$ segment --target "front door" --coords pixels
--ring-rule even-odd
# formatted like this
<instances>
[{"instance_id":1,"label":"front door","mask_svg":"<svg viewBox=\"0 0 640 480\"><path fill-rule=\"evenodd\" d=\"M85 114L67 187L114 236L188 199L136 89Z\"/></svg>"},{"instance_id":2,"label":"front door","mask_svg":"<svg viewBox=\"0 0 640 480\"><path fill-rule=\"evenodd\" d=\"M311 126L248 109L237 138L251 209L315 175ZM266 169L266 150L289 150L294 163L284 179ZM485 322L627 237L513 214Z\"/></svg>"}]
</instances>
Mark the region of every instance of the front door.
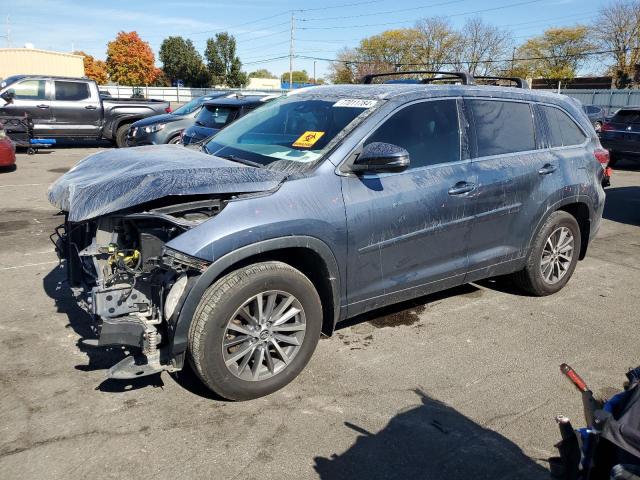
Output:
<instances>
[{"instance_id":1,"label":"front door","mask_svg":"<svg viewBox=\"0 0 640 480\"><path fill-rule=\"evenodd\" d=\"M25 117L26 114L31 118L34 124L34 136L43 136L49 131L51 120L51 104L48 89L47 80L41 79L25 79L9 86L5 91L13 91L15 96L12 102L6 105L4 99L0 99L0 104L4 104L0 109L0 116L5 117L9 116L16 117Z\"/></svg>"},{"instance_id":2,"label":"front door","mask_svg":"<svg viewBox=\"0 0 640 480\"><path fill-rule=\"evenodd\" d=\"M472 202L475 183L467 155L461 152L461 130L459 126L459 102L455 99L442 99L413 103L398 110L369 136L364 143L379 142L390 143L404 148L410 153L410 167L403 172L395 173L352 175L343 177L343 193L347 217L348 239L347 292L349 304L348 316L462 283L467 267L467 252L472 214Z\"/></svg>"}]
</instances>

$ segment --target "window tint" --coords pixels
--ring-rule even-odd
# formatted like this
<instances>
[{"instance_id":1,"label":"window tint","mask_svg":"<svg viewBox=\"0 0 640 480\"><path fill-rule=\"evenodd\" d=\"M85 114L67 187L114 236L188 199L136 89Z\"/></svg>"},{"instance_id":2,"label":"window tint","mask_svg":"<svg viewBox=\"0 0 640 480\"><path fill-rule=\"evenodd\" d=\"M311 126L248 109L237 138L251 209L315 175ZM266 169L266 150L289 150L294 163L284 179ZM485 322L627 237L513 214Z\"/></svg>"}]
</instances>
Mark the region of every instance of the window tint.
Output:
<instances>
[{"instance_id":1,"label":"window tint","mask_svg":"<svg viewBox=\"0 0 640 480\"><path fill-rule=\"evenodd\" d=\"M572 119L564 112L560 109L548 106L542 106L542 110L545 115L549 129L549 141L551 147L569 146L582 144L586 140L585 136Z\"/></svg>"},{"instance_id":2,"label":"window tint","mask_svg":"<svg viewBox=\"0 0 640 480\"><path fill-rule=\"evenodd\" d=\"M456 100L439 100L417 103L404 108L392 116L369 137L366 143L381 142L393 144L402 147L410 153L410 168L414 168L441 163L452 162L460 160L460 140Z\"/></svg>"},{"instance_id":3,"label":"window tint","mask_svg":"<svg viewBox=\"0 0 640 480\"><path fill-rule=\"evenodd\" d=\"M474 120L477 142L478 157L532 150L536 149L532 115L530 106L526 103L521 103L501 101L468 100Z\"/></svg>"},{"instance_id":4,"label":"window tint","mask_svg":"<svg viewBox=\"0 0 640 480\"><path fill-rule=\"evenodd\" d=\"M629 124L634 123L640 123L640 110L620 110L613 116L612 121L614 122L625 123Z\"/></svg>"},{"instance_id":5,"label":"window tint","mask_svg":"<svg viewBox=\"0 0 640 480\"><path fill-rule=\"evenodd\" d=\"M45 80L26 80L16 84L13 88L15 95L15 99L36 100L42 100L46 99L45 90Z\"/></svg>"},{"instance_id":6,"label":"window tint","mask_svg":"<svg viewBox=\"0 0 640 480\"><path fill-rule=\"evenodd\" d=\"M85 100L90 97L89 87L87 83L77 82L55 81L55 96L56 100L73 101Z\"/></svg>"},{"instance_id":7,"label":"window tint","mask_svg":"<svg viewBox=\"0 0 640 480\"><path fill-rule=\"evenodd\" d=\"M198 114L196 118L197 123L209 128L215 128L220 129L233 119L236 109L227 107L211 105L206 105Z\"/></svg>"}]
</instances>

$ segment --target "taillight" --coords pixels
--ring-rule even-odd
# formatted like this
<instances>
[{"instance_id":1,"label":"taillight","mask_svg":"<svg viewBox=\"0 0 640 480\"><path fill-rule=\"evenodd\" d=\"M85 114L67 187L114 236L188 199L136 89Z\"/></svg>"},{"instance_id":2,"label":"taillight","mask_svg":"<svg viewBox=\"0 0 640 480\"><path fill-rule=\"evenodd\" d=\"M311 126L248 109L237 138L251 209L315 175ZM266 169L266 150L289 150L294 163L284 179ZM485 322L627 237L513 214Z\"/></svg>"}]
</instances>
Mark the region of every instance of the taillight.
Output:
<instances>
[{"instance_id":1,"label":"taillight","mask_svg":"<svg viewBox=\"0 0 640 480\"><path fill-rule=\"evenodd\" d=\"M601 125L600 132L606 131L610 131L614 130L614 126L607 122Z\"/></svg>"},{"instance_id":2,"label":"taillight","mask_svg":"<svg viewBox=\"0 0 640 480\"><path fill-rule=\"evenodd\" d=\"M609 151L605 149L601 148L596 148L598 149L594 150L594 155L597 161L601 164L603 168L606 168L610 160L610 158Z\"/></svg>"},{"instance_id":3,"label":"taillight","mask_svg":"<svg viewBox=\"0 0 640 480\"><path fill-rule=\"evenodd\" d=\"M169 106L165 108L165 112L167 113L171 113L172 112L172 108Z\"/></svg>"}]
</instances>

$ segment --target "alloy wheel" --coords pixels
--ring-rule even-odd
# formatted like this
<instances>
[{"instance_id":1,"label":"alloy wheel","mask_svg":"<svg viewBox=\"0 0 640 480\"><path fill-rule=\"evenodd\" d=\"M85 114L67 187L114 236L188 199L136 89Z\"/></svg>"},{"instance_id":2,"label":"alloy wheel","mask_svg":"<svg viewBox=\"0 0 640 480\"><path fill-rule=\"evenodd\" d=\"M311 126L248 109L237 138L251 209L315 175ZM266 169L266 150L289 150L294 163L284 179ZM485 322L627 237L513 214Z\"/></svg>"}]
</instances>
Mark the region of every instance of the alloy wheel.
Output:
<instances>
[{"instance_id":1,"label":"alloy wheel","mask_svg":"<svg viewBox=\"0 0 640 480\"><path fill-rule=\"evenodd\" d=\"M574 250L574 238L570 229L566 227L558 227L550 234L545 243L542 253L540 263L540 271L545 282L549 284L554 284L560 281L567 274L573 258Z\"/></svg>"}]
</instances>

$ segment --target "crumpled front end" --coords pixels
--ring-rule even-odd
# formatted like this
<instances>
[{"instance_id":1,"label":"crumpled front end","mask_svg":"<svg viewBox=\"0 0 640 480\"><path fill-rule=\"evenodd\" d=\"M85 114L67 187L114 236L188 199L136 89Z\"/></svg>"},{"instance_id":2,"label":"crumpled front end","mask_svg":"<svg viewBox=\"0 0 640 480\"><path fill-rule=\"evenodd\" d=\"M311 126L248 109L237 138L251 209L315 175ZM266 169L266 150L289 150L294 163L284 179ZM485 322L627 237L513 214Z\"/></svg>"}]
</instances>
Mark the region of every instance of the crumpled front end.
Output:
<instances>
[{"instance_id":1,"label":"crumpled front end","mask_svg":"<svg viewBox=\"0 0 640 480\"><path fill-rule=\"evenodd\" d=\"M166 248L165 244L182 233L215 216L227 203L218 197L150 208L141 213L117 213L79 222L71 222L67 214L65 224L58 228L56 245L59 255L65 260L69 283L82 306L99 321L100 329L99 337L94 346L99 347L114 345L126 346L133 354L111 368L108 373L109 378L129 379L160 372L180 370L183 358L172 358L170 354L171 336L170 320L177 314L191 284L208 266L209 262Z\"/></svg>"}]
</instances>

